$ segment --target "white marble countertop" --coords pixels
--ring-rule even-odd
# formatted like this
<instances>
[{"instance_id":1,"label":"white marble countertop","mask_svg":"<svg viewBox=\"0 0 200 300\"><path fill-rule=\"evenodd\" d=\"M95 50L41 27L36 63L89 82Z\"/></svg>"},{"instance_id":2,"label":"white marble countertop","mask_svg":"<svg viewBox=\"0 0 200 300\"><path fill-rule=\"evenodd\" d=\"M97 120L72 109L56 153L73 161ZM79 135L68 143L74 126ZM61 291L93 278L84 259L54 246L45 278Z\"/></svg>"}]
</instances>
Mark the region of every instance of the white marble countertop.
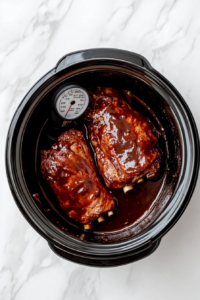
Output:
<instances>
[{"instance_id":1,"label":"white marble countertop","mask_svg":"<svg viewBox=\"0 0 200 300\"><path fill-rule=\"evenodd\" d=\"M117 268L101 269L82 266L64 260L56 256L50 249L46 242L26 221L18 209L12 197L6 178L4 156L6 135L12 117L18 105L26 93L39 78L54 66L63 55L76 50L99 47L108 47L125 49L139 53L146 57L154 67L171 81L180 92L187 102L195 118L199 131L200 129L200 24L200 2L196 0L75 0L36 0L32 1L18 0L0 0L0 163L1 172L0 177L1 192L0 217L0 300L38 300L43 299L56 300L91 300L95 299L112 300L130 299L169 300L200 300L200 198L200 181L197 186L188 208L176 225L163 239L158 249L149 257L141 261Z\"/></svg>"}]
</instances>

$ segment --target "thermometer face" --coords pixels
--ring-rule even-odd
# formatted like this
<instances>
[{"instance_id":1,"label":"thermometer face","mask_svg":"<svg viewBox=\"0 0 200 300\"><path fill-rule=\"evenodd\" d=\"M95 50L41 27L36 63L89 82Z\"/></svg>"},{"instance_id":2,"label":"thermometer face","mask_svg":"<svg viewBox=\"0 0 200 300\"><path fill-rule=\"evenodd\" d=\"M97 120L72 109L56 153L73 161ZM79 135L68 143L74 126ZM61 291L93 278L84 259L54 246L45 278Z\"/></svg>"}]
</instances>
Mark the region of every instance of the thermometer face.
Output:
<instances>
[{"instance_id":1,"label":"thermometer face","mask_svg":"<svg viewBox=\"0 0 200 300\"><path fill-rule=\"evenodd\" d=\"M77 85L69 85L71 86L66 86L61 88L56 94L54 100L54 106L56 109L57 113L62 119L67 120L72 120L76 119L82 115L84 113L88 106L89 102L89 95L87 91L81 87Z\"/></svg>"}]
</instances>

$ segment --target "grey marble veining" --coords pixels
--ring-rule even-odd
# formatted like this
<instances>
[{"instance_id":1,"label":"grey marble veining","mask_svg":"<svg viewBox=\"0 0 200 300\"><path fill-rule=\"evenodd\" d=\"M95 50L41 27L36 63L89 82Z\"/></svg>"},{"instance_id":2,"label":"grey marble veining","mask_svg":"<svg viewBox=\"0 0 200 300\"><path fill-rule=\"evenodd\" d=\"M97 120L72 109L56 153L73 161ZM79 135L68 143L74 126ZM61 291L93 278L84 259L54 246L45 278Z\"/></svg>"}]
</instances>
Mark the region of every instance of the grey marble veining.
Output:
<instances>
[{"instance_id":1,"label":"grey marble veining","mask_svg":"<svg viewBox=\"0 0 200 300\"><path fill-rule=\"evenodd\" d=\"M18 0L0 0L0 166L1 170L0 177L1 190L0 211L0 300L33 300L37 299L62 300L91 300L101 299L106 300L139 299L166 300L170 299L179 300L200 300L200 241L199 237L200 221L200 203L199 199L200 183L198 182L194 195L186 211L174 228L165 236L156 252L144 260L125 266L108 269L91 268L78 265L61 259L52 252L44 239L39 236L25 220L14 203L6 178L4 156L6 136L11 119L17 107L27 92L36 81L55 65L64 54L81 49L100 47L108 47L126 49L144 55L156 69L169 79L180 92L187 102L195 118L198 128L200 129L200 18L200 2L196 0L83 0L36 0L32 1Z\"/></svg>"}]
</instances>

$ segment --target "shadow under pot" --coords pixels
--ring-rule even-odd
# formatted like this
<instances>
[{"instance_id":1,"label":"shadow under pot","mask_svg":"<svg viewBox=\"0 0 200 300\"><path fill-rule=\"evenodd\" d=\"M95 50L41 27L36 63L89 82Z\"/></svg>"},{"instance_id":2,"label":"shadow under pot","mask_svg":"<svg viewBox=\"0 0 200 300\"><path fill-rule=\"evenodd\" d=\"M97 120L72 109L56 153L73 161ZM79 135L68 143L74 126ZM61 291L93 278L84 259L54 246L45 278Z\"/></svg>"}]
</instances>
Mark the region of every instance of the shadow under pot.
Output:
<instances>
[{"instance_id":1,"label":"shadow under pot","mask_svg":"<svg viewBox=\"0 0 200 300\"><path fill-rule=\"evenodd\" d=\"M9 129L6 148L6 167L8 179L13 196L21 212L34 229L47 240L52 250L58 255L71 261L90 266L108 267L121 265L141 259L153 253L158 246L163 236L176 222L182 214L190 200L196 184L199 166L199 141L197 129L192 115L186 103L176 89L160 74L154 69L145 58L138 54L122 50L112 49L91 49L75 52L64 56L55 67L37 82L27 94L19 106L14 116ZM134 191L126 195L120 190L111 190L118 202L118 206L111 218L107 218L105 222L97 223L90 231L86 230L63 213L54 194L41 176L40 167L40 150L49 149L55 140L50 138L51 119L52 113L51 100L55 92L62 86L73 82L88 90L92 87L102 86L111 87L121 91L125 90L129 91L134 95L133 99L129 104L133 109L140 112L151 120L154 125L161 133L159 144L163 152L160 176L155 180L148 180L137 186ZM87 127L82 116L73 123L57 132L55 128L54 137L71 126L83 131L87 139Z\"/></svg>"}]
</instances>

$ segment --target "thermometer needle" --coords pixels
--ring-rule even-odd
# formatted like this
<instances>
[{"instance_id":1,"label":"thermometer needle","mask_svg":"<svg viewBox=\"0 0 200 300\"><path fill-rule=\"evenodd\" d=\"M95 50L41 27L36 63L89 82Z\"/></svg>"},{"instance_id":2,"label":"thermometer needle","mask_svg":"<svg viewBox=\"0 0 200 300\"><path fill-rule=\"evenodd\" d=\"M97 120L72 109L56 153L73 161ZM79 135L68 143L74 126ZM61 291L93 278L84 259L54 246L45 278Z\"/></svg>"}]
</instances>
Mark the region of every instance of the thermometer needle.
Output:
<instances>
[{"instance_id":1,"label":"thermometer needle","mask_svg":"<svg viewBox=\"0 0 200 300\"><path fill-rule=\"evenodd\" d=\"M71 104L65 115L65 117L66 117L68 113L71 108L72 104Z\"/></svg>"}]
</instances>

